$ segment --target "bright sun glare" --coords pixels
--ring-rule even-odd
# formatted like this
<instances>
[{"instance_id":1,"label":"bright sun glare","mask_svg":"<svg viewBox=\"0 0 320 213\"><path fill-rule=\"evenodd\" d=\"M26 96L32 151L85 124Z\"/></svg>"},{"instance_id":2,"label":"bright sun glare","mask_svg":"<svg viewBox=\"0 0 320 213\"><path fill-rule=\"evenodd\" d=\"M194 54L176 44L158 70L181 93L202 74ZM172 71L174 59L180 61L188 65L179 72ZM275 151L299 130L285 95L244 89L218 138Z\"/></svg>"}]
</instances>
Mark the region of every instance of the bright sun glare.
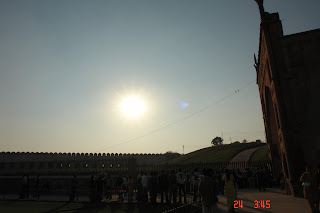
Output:
<instances>
[{"instance_id":1,"label":"bright sun glare","mask_svg":"<svg viewBox=\"0 0 320 213\"><path fill-rule=\"evenodd\" d=\"M133 96L129 96L125 98L124 98L121 105L123 113L128 116L131 117L137 117L143 114L145 110L145 105L143 101L139 97Z\"/></svg>"}]
</instances>

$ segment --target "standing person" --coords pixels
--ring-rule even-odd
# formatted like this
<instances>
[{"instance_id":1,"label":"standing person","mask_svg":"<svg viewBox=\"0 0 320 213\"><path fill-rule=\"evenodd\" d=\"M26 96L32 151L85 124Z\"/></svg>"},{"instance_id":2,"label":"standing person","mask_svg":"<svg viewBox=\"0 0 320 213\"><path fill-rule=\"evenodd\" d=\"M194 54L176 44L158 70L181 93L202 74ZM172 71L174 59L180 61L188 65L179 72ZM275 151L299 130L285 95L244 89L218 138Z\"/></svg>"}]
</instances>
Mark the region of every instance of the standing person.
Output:
<instances>
[{"instance_id":1,"label":"standing person","mask_svg":"<svg viewBox=\"0 0 320 213\"><path fill-rule=\"evenodd\" d=\"M107 176L105 180L105 190L106 198L107 200L111 200L112 198L112 180L110 174L107 174Z\"/></svg>"},{"instance_id":2,"label":"standing person","mask_svg":"<svg viewBox=\"0 0 320 213\"><path fill-rule=\"evenodd\" d=\"M97 187L96 183L96 179L95 179L94 175L91 175L90 181L89 196L90 202L95 202L96 200L96 187Z\"/></svg>"},{"instance_id":3,"label":"standing person","mask_svg":"<svg viewBox=\"0 0 320 213\"><path fill-rule=\"evenodd\" d=\"M124 193L122 193L125 198L126 198L127 194L127 190L128 182L126 177L124 176L122 176L123 181L122 182L122 192Z\"/></svg>"},{"instance_id":4,"label":"standing person","mask_svg":"<svg viewBox=\"0 0 320 213\"><path fill-rule=\"evenodd\" d=\"M104 184L104 179L102 175L99 175L99 176L96 182L97 186L97 191L96 189L97 194L97 198L96 198L98 202L101 202L103 198Z\"/></svg>"},{"instance_id":5,"label":"standing person","mask_svg":"<svg viewBox=\"0 0 320 213\"><path fill-rule=\"evenodd\" d=\"M316 177L312 172L311 170L307 165L306 170L300 177L300 182L302 182L302 185L304 189L304 198L307 199L312 212L312 213L316 213L319 212L316 208L317 204L319 201L319 186L317 183Z\"/></svg>"},{"instance_id":6,"label":"standing person","mask_svg":"<svg viewBox=\"0 0 320 213\"><path fill-rule=\"evenodd\" d=\"M243 181L243 176L242 172L238 169L235 171L233 171L234 176L236 177L236 181L238 184L239 188L243 188L244 187L243 184L244 186Z\"/></svg>"},{"instance_id":7,"label":"standing person","mask_svg":"<svg viewBox=\"0 0 320 213\"><path fill-rule=\"evenodd\" d=\"M247 173L248 178L248 182L249 188L255 188L255 178L251 169L249 167Z\"/></svg>"},{"instance_id":8,"label":"standing person","mask_svg":"<svg viewBox=\"0 0 320 213\"><path fill-rule=\"evenodd\" d=\"M196 202L198 198L198 191L200 180L201 175L199 171L198 173L198 168L196 168L194 169L193 178L193 202Z\"/></svg>"},{"instance_id":9,"label":"standing person","mask_svg":"<svg viewBox=\"0 0 320 213\"><path fill-rule=\"evenodd\" d=\"M264 183L266 187L271 188L272 188L272 182L271 175L270 171L266 165L264 168L264 175L265 179Z\"/></svg>"},{"instance_id":10,"label":"standing person","mask_svg":"<svg viewBox=\"0 0 320 213\"><path fill-rule=\"evenodd\" d=\"M222 179L225 183L225 191L227 199L228 210L231 212L235 212L234 207L234 200L238 199L237 198L237 189L234 177L227 168L225 171L225 173L222 178Z\"/></svg>"},{"instance_id":11,"label":"standing person","mask_svg":"<svg viewBox=\"0 0 320 213\"><path fill-rule=\"evenodd\" d=\"M285 189L285 178L282 172L281 172L279 177L280 183L280 189L283 190Z\"/></svg>"},{"instance_id":12,"label":"standing person","mask_svg":"<svg viewBox=\"0 0 320 213\"><path fill-rule=\"evenodd\" d=\"M257 185L257 186L260 192L261 190L262 188L264 192L265 190L265 181L264 174L262 169L258 168L256 175Z\"/></svg>"},{"instance_id":13,"label":"standing person","mask_svg":"<svg viewBox=\"0 0 320 213\"><path fill-rule=\"evenodd\" d=\"M176 194L177 190L176 179L175 171L173 170L172 170L168 177L169 181L169 201L171 204L171 198L174 205L175 203L176 205Z\"/></svg>"},{"instance_id":14,"label":"standing person","mask_svg":"<svg viewBox=\"0 0 320 213\"><path fill-rule=\"evenodd\" d=\"M128 180L127 188L128 194L128 203L134 202L133 201L133 197L134 185L134 181L132 176L130 176Z\"/></svg>"},{"instance_id":15,"label":"standing person","mask_svg":"<svg viewBox=\"0 0 320 213\"><path fill-rule=\"evenodd\" d=\"M164 199L166 199L166 204L170 203L169 202L168 194L169 190L169 185L168 174L166 174L164 170L161 170L161 173L159 177L158 176L159 182L159 186L161 199L161 203L163 203Z\"/></svg>"},{"instance_id":16,"label":"standing person","mask_svg":"<svg viewBox=\"0 0 320 213\"><path fill-rule=\"evenodd\" d=\"M191 176L189 171L186 171L186 185L185 183L186 187L186 193L190 193L190 183L191 177L189 176Z\"/></svg>"},{"instance_id":17,"label":"standing person","mask_svg":"<svg viewBox=\"0 0 320 213\"><path fill-rule=\"evenodd\" d=\"M22 179L21 188L20 199L24 199L26 196L26 191L27 183L27 179L26 175L23 175Z\"/></svg>"},{"instance_id":18,"label":"standing person","mask_svg":"<svg viewBox=\"0 0 320 213\"><path fill-rule=\"evenodd\" d=\"M141 203L142 201L142 179L143 173L142 171L139 175L138 173L137 180L137 193L136 197L137 195L136 199L138 203Z\"/></svg>"},{"instance_id":19,"label":"standing person","mask_svg":"<svg viewBox=\"0 0 320 213\"><path fill-rule=\"evenodd\" d=\"M147 204L148 202L148 178L145 172L144 172L141 178L142 192L142 203Z\"/></svg>"},{"instance_id":20,"label":"standing person","mask_svg":"<svg viewBox=\"0 0 320 213\"><path fill-rule=\"evenodd\" d=\"M74 174L71 185L71 190L70 199L68 200L73 201L74 201L77 194L77 190L78 182L76 174L75 176Z\"/></svg>"},{"instance_id":21,"label":"standing person","mask_svg":"<svg viewBox=\"0 0 320 213\"><path fill-rule=\"evenodd\" d=\"M118 193L118 201L123 202L122 189L123 180L121 176L119 175L121 174L119 174L116 180L116 190Z\"/></svg>"},{"instance_id":22,"label":"standing person","mask_svg":"<svg viewBox=\"0 0 320 213\"><path fill-rule=\"evenodd\" d=\"M35 198L36 196L39 201L40 193L40 175L37 175L37 178L35 184Z\"/></svg>"},{"instance_id":23,"label":"standing person","mask_svg":"<svg viewBox=\"0 0 320 213\"><path fill-rule=\"evenodd\" d=\"M150 203L154 204L156 203L156 199L159 187L159 182L157 176L157 172L151 172L150 184L149 189L150 187Z\"/></svg>"},{"instance_id":24,"label":"standing person","mask_svg":"<svg viewBox=\"0 0 320 213\"><path fill-rule=\"evenodd\" d=\"M181 168L179 168L179 172L176 175L177 184L179 192L179 203L182 203L182 195L181 191L183 192L184 196L184 204L186 204L187 203L186 198L185 184L186 178L185 174L183 173Z\"/></svg>"},{"instance_id":25,"label":"standing person","mask_svg":"<svg viewBox=\"0 0 320 213\"><path fill-rule=\"evenodd\" d=\"M318 211L319 212L320 212L319 205L320 191L320 163L318 166L317 174L316 172L316 177L317 183L319 187L318 188L318 201L316 203L316 208Z\"/></svg>"},{"instance_id":26,"label":"standing person","mask_svg":"<svg viewBox=\"0 0 320 213\"><path fill-rule=\"evenodd\" d=\"M26 184L26 188L25 192L26 190L26 195L25 195L27 199L29 198L30 188L30 180L29 175L26 176L27 180Z\"/></svg>"},{"instance_id":27,"label":"standing person","mask_svg":"<svg viewBox=\"0 0 320 213\"><path fill-rule=\"evenodd\" d=\"M224 181L222 179L222 172L223 171L219 170L217 175L218 187L219 191L221 195L224 195Z\"/></svg>"},{"instance_id":28,"label":"standing person","mask_svg":"<svg viewBox=\"0 0 320 213\"><path fill-rule=\"evenodd\" d=\"M199 192L201 196L202 206L202 213L213 213L218 212L218 208L217 205L218 199L217 194L218 196L219 190L217 184L217 180L212 178L213 170L211 169L207 169L209 170L204 170L203 177L199 184Z\"/></svg>"}]
</instances>

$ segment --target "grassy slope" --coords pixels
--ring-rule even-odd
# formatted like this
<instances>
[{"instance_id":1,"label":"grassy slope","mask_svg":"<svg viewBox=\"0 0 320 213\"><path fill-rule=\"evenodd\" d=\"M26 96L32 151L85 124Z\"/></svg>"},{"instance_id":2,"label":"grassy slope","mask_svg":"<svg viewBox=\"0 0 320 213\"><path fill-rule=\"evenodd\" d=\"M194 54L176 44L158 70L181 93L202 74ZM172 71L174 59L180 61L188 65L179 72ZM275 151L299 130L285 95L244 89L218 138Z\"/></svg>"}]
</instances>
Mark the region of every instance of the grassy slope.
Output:
<instances>
[{"instance_id":1,"label":"grassy slope","mask_svg":"<svg viewBox=\"0 0 320 213\"><path fill-rule=\"evenodd\" d=\"M267 146L265 146L254 153L251 159L251 162L255 162L259 161L268 160L269 158L269 156Z\"/></svg>"},{"instance_id":2,"label":"grassy slope","mask_svg":"<svg viewBox=\"0 0 320 213\"><path fill-rule=\"evenodd\" d=\"M174 164L178 164L197 163L201 161L202 162L217 162L228 161L232 159L235 155L247 149L253 148L261 146L265 146L265 144L257 143L254 142L250 143L243 144L239 143L229 144L224 145L205 148L183 155L167 162L165 163ZM257 158L258 160L258 155Z\"/></svg>"}]
</instances>

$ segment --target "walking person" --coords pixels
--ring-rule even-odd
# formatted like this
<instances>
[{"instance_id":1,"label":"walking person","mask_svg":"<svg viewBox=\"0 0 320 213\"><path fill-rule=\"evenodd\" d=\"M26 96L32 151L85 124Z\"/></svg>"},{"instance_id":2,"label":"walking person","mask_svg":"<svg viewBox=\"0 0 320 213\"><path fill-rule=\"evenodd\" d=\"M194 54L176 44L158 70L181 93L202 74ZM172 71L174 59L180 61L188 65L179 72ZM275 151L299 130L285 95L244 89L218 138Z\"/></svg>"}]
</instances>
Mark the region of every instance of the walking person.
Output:
<instances>
[{"instance_id":1,"label":"walking person","mask_svg":"<svg viewBox=\"0 0 320 213\"><path fill-rule=\"evenodd\" d=\"M200 182L199 185L199 192L201 196L202 208L202 213L215 213L219 211L218 207L217 206L218 199L217 195L219 194L219 188L218 190L217 180L212 178L213 172L212 168L207 170L204 170L203 174L204 176Z\"/></svg>"},{"instance_id":2,"label":"walking person","mask_svg":"<svg viewBox=\"0 0 320 213\"><path fill-rule=\"evenodd\" d=\"M177 184L179 192L179 203L182 203L182 191L184 195L184 204L186 204L187 203L186 198L185 181L186 183L186 175L183 173L181 168L179 168L179 172L176 174Z\"/></svg>"},{"instance_id":3,"label":"walking person","mask_svg":"<svg viewBox=\"0 0 320 213\"><path fill-rule=\"evenodd\" d=\"M319 211L319 209L317 209L317 205L319 202L319 186L317 182L316 177L308 166L306 167L306 171L302 174L300 178L300 182L302 182L302 184L304 192L304 198L307 199L312 213L318 213Z\"/></svg>"},{"instance_id":4,"label":"walking person","mask_svg":"<svg viewBox=\"0 0 320 213\"><path fill-rule=\"evenodd\" d=\"M225 192L227 199L228 210L231 212L235 212L234 207L234 200L238 199L237 198L237 188L233 174L227 169L226 168L225 173L222 178L222 179L225 183Z\"/></svg>"}]
</instances>

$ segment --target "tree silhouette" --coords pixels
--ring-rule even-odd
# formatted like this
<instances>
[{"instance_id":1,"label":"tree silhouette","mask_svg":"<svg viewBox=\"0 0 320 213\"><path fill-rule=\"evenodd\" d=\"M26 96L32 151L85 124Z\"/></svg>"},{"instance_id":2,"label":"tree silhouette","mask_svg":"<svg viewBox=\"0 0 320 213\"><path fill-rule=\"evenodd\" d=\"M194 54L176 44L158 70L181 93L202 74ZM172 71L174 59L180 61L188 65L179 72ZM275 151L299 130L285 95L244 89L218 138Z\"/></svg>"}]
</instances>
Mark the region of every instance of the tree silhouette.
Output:
<instances>
[{"instance_id":1,"label":"tree silhouette","mask_svg":"<svg viewBox=\"0 0 320 213\"><path fill-rule=\"evenodd\" d=\"M218 145L222 145L223 143L223 139L220 137L215 137L212 141L211 143L215 146Z\"/></svg>"}]
</instances>

